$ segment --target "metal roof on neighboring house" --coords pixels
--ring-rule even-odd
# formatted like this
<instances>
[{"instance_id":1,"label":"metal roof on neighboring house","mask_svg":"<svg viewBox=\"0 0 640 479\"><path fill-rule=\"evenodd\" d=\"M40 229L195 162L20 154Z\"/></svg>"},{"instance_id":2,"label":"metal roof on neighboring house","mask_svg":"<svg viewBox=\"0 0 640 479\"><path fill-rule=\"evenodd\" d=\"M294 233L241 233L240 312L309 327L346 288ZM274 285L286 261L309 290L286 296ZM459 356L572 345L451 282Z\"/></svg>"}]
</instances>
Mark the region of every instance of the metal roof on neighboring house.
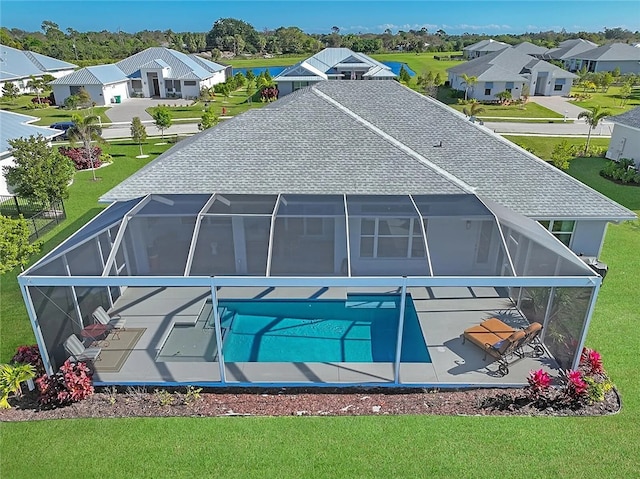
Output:
<instances>
[{"instance_id":1,"label":"metal roof on neighboring house","mask_svg":"<svg viewBox=\"0 0 640 479\"><path fill-rule=\"evenodd\" d=\"M345 81L323 81L293 93L261 109L247 112L183 141L103 195L102 201L126 200L152 193L165 194L207 193L274 194L282 192L308 194L450 194L473 191L528 216L536 218L592 218L616 220L635 218L632 212L484 127L469 122L464 115L435 100L413 91L394 81Z\"/></svg>"},{"instance_id":2,"label":"metal roof on neighboring house","mask_svg":"<svg viewBox=\"0 0 640 479\"><path fill-rule=\"evenodd\" d=\"M570 56L569 58L581 60L606 61L640 61L640 49L624 43L613 43L611 44L605 45Z\"/></svg>"},{"instance_id":3,"label":"metal roof on neighboring house","mask_svg":"<svg viewBox=\"0 0 640 479\"><path fill-rule=\"evenodd\" d=\"M159 69L170 68L170 67L167 63L160 59L155 59L142 65L140 65L139 69Z\"/></svg>"},{"instance_id":4,"label":"metal roof on neighboring house","mask_svg":"<svg viewBox=\"0 0 640 479\"><path fill-rule=\"evenodd\" d=\"M10 150L9 140L14 139L40 135L48 139L55 137L63 133L63 131L29 124L40 119L39 118L1 110L0 111L0 123L2 127L0 129L0 154Z\"/></svg>"},{"instance_id":5,"label":"metal roof on neighboring house","mask_svg":"<svg viewBox=\"0 0 640 479\"><path fill-rule=\"evenodd\" d=\"M383 64L364 54L353 51L347 48L327 48L296 64L289 67L274 78L274 81L291 81L288 77L292 76L297 77L302 77L307 75L295 73L300 66L308 70L317 76L324 76L328 75L332 76L337 73L335 69L338 66L345 69L365 67L368 66L370 71L375 69L377 73L381 69L389 71L384 77L395 78L396 76L387 65ZM382 75L376 74L377 77L383 77Z\"/></svg>"},{"instance_id":6,"label":"metal roof on neighboring house","mask_svg":"<svg viewBox=\"0 0 640 479\"><path fill-rule=\"evenodd\" d=\"M328 79L328 75L321 71L304 61L286 69L275 77L274 81L278 82L278 79L286 79L286 81L319 81Z\"/></svg>"},{"instance_id":7,"label":"metal roof on neighboring house","mask_svg":"<svg viewBox=\"0 0 640 479\"><path fill-rule=\"evenodd\" d=\"M607 120L622 125L637 129L640 129L640 106L618 115L608 117Z\"/></svg>"},{"instance_id":8,"label":"metal roof on neighboring house","mask_svg":"<svg viewBox=\"0 0 640 479\"><path fill-rule=\"evenodd\" d=\"M28 51L23 51L10 47L4 45L0 45L0 80L5 81L15 80L27 78L31 76L41 76L48 73L53 73L58 71L77 68L77 65L66 62L34 52Z\"/></svg>"},{"instance_id":9,"label":"metal roof on neighboring house","mask_svg":"<svg viewBox=\"0 0 640 479\"><path fill-rule=\"evenodd\" d=\"M459 75L466 74L471 76L475 76L481 81L518 81L527 80L522 75L530 73L533 68L551 73L552 77L557 78L576 78L576 75L546 61L537 59L529 55L520 52L512 48L509 48L485 55L457 65L448 69L447 72Z\"/></svg>"},{"instance_id":10,"label":"metal roof on neighboring house","mask_svg":"<svg viewBox=\"0 0 640 479\"><path fill-rule=\"evenodd\" d=\"M196 56L192 54L187 54L170 49L161 47L151 47L116 63L116 64L127 76L134 77L140 77L139 72L140 68L152 62L163 62L157 64L165 68L168 66L171 70L169 78L178 79L185 77L202 80L209 78L218 72L226 69L226 67L211 61Z\"/></svg>"},{"instance_id":11,"label":"metal roof on neighboring house","mask_svg":"<svg viewBox=\"0 0 640 479\"><path fill-rule=\"evenodd\" d=\"M49 83L51 85L104 85L127 81L128 78L116 65L110 64L108 65L103 65L84 67L70 74L59 78Z\"/></svg>"}]
</instances>

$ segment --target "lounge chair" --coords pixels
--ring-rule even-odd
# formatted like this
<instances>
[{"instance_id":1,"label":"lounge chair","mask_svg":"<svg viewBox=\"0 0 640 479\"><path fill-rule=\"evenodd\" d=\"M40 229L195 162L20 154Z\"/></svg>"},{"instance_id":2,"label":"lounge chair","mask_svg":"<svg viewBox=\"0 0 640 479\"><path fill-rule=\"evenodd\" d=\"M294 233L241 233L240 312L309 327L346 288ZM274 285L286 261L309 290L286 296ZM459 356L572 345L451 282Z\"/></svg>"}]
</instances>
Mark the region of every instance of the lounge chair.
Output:
<instances>
[{"instance_id":1,"label":"lounge chair","mask_svg":"<svg viewBox=\"0 0 640 479\"><path fill-rule=\"evenodd\" d=\"M108 329L113 331L113 339L120 339L119 336L120 331L124 331L126 322L127 321L119 316L111 317L109 315L102 306L98 306L92 315L95 321L98 323L106 325Z\"/></svg>"},{"instance_id":2,"label":"lounge chair","mask_svg":"<svg viewBox=\"0 0 640 479\"><path fill-rule=\"evenodd\" d=\"M77 336L72 334L63 343L65 349L70 356L71 362L86 361L97 361L102 348L92 347L86 348Z\"/></svg>"},{"instance_id":3,"label":"lounge chair","mask_svg":"<svg viewBox=\"0 0 640 479\"><path fill-rule=\"evenodd\" d=\"M496 318L491 318L478 325L474 326L465 330L463 334L463 343L468 340L482 349L484 353L483 361L490 355L498 360L499 365L498 372L503 375L509 374L508 361L512 356L521 357L519 351L524 343L526 336L525 332L521 330L516 330Z\"/></svg>"},{"instance_id":4,"label":"lounge chair","mask_svg":"<svg viewBox=\"0 0 640 479\"><path fill-rule=\"evenodd\" d=\"M529 346L532 348L532 352L534 357L538 357L544 354L544 349L542 343L540 339L540 334L542 330L542 325L537 322L532 322L527 328L523 330L525 334L525 338L523 342L522 347ZM524 351L522 351L522 355L524 356Z\"/></svg>"}]
</instances>

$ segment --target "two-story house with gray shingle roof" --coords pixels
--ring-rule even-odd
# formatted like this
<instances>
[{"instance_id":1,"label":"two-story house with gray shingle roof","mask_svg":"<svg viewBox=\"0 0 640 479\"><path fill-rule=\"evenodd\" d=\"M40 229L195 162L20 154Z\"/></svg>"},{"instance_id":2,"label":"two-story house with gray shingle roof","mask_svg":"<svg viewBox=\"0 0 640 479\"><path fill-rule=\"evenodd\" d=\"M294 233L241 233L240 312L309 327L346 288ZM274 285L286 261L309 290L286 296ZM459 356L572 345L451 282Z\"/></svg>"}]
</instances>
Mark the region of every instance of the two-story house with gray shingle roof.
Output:
<instances>
[{"instance_id":1,"label":"two-story house with gray shingle roof","mask_svg":"<svg viewBox=\"0 0 640 479\"><path fill-rule=\"evenodd\" d=\"M214 85L225 81L231 74L231 67L218 64L193 54L185 54L168 48L152 47L131 56L112 65L105 65L84 68L76 74L60 78L52 82L57 103L63 102L66 97L83 87L88 91L96 104L103 105L120 102L133 97L187 98L197 98L202 88L210 88Z\"/></svg>"},{"instance_id":2,"label":"two-story house with gray shingle roof","mask_svg":"<svg viewBox=\"0 0 640 479\"><path fill-rule=\"evenodd\" d=\"M585 69L589 72L612 72L617 69L623 74L640 74L640 49L628 44L620 43L612 43L571 55L566 61L570 62L572 68L577 71Z\"/></svg>"},{"instance_id":3,"label":"two-story house with gray shingle roof","mask_svg":"<svg viewBox=\"0 0 640 479\"><path fill-rule=\"evenodd\" d=\"M9 141L14 139L23 138L40 135L49 140L61 134L62 131L46 127L33 125L32 123L39 120L39 118L1 110L0 112L0 195L9 195L13 193L11 186L7 184L4 173L3 167L15 165Z\"/></svg>"},{"instance_id":4,"label":"two-story house with gray shingle roof","mask_svg":"<svg viewBox=\"0 0 640 479\"><path fill-rule=\"evenodd\" d=\"M34 52L28 51L23 51L10 47L4 45L0 45L0 97L2 94L2 88L6 82L12 82L18 89L20 93L28 93L30 90L27 86L32 76L37 78L47 74L57 78L64 76L72 72L78 66L73 64L66 62Z\"/></svg>"},{"instance_id":5,"label":"two-story house with gray shingle roof","mask_svg":"<svg viewBox=\"0 0 640 479\"><path fill-rule=\"evenodd\" d=\"M509 91L514 99L521 98L524 85L528 87L530 95L561 96L569 94L575 74L568 72L550 63L519 52L511 47L482 56L448 69L448 80L452 88L458 90L467 90L468 98L474 98L481 101L496 101L496 94L505 91ZM477 83L468 89L464 82L462 74L477 78Z\"/></svg>"},{"instance_id":6,"label":"two-story house with gray shingle roof","mask_svg":"<svg viewBox=\"0 0 640 479\"><path fill-rule=\"evenodd\" d=\"M572 251L597 256L607 222L636 218L632 212L454 110L396 82L324 81L297 91L261 109L249 111L182 141L102 196L111 205L18 278L45 366L49 374L71 355L84 352L78 338L97 333L92 316L99 306L126 322L126 328L88 352L97 357L93 379L96 384L206 384L210 386L279 386L297 384L317 386L391 384L415 387L505 386L524 385L529 370L543 368L555 376L578 364L602 278ZM460 335L486 319L499 317L520 329L538 322L544 332L539 353L500 367ZM370 315L389 313L373 324Z\"/></svg>"},{"instance_id":7,"label":"two-story house with gray shingle roof","mask_svg":"<svg viewBox=\"0 0 640 479\"><path fill-rule=\"evenodd\" d=\"M635 161L636 167L640 169L640 107L638 107L619 115L609 117L608 120L613 122L614 126L607 153L606 158L617 161L623 158L631 159Z\"/></svg>"},{"instance_id":8,"label":"two-story house with gray shingle roof","mask_svg":"<svg viewBox=\"0 0 640 479\"><path fill-rule=\"evenodd\" d=\"M346 48L327 48L307 59L287 68L273 79L277 84L280 98L301 88L326 80L388 80L397 78L389 67L362 53L358 53Z\"/></svg>"},{"instance_id":9,"label":"two-story house with gray shingle roof","mask_svg":"<svg viewBox=\"0 0 640 479\"><path fill-rule=\"evenodd\" d=\"M119 103L129 97L129 78L115 65L97 65L82 68L66 76L62 77L50 82L57 105L64 105L64 101L70 96L76 94L82 89L86 90L96 105L101 106L109 105L111 103Z\"/></svg>"},{"instance_id":10,"label":"two-story house with gray shingle roof","mask_svg":"<svg viewBox=\"0 0 640 479\"><path fill-rule=\"evenodd\" d=\"M463 48L463 54L464 58L471 60L492 53L503 50L510 47L509 44L491 39L486 39L473 44Z\"/></svg>"}]
</instances>

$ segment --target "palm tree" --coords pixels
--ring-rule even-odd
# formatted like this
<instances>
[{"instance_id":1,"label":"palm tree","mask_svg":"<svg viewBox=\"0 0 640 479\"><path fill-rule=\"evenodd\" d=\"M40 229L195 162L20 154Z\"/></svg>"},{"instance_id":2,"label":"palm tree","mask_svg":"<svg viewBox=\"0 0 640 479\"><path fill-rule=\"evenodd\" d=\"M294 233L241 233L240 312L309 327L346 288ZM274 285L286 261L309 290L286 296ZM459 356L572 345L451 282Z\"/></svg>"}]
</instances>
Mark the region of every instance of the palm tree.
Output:
<instances>
[{"instance_id":1,"label":"palm tree","mask_svg":"<svg viewBox=\"0 0 640 479\"><path fill-rule=\"evenodd\" d=\"M470 103L468 108L464 107L462 111L466 116L470 117L474 117L481 113L485 110L483 106L477 101L473 99Z\"/></svg>"},{"instance_id":2,"label":"palm tree","mask_svg":"<svg viewBox=\"0 0 640 479\"><path fill-rule=\"evenodd\" d=\"M93 150L91 144L93 142L97 142L101 143L105 141L101 136L102 130L99 117L96 115L88 115L83 117L79 115L74 115L72 118L74 125L67 130L67 135L72 142L77 142L81 143L86 152L88 158L92 169L93 180L96 181L94 165Z\"/></svg>"},{"instance_id":3,"label":"palm tree","mask_svg":"<svg viewBox=\"0 0 640 479\"><path fill-rule=\"evenodd\" d=\"M601 120L608 116L609 114L608 110L604 110L599 106L593 106L590 110L579 112L577 119L584 118L589 127L587 140L584 152L585 156L586 156L589 147L591 132L597 127Z\"/></svg>"},{"instance_id":4,"label":"palm tree","mask_svg":"<svg viewBox=\"0 0 640 479\"><path fill-rule=\"evenodd\" d=\"M462 80L461 84L465 85L465 101L467 100L468 92L469 88L473 88L477 84L478 80L476 76L470 76L466 74L462 74L461 76Z\"/></svg>"},{"instance_id":5,"label":"palm tree","mask_svg":"<svg viewBox=\"0 0 640 479\"><path fill-rule=\"evenodd\" d=\"M36 93L38 100L39 105L41 101L40 93L45 89L47 85L44 79L40 77L36 78L32 74L28 83L27 82L27 87Z\"/></svg>"}]
</instances>

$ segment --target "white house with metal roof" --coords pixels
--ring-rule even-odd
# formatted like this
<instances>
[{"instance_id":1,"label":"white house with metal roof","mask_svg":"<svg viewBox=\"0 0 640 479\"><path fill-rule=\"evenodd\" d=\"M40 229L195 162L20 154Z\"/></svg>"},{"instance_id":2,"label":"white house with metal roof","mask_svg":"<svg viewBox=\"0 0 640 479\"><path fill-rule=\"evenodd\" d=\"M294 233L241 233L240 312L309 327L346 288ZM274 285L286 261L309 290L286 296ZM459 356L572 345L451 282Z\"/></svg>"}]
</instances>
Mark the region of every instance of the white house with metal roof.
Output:
<instances>
[{"instance_id":1,"label":"white house with metal roof","mask_svg":"<svg viewBox=\"0 0 640 479\"><path fill-rule=\"evenodd\" d=\"M101 197L111 205L18 278L46 370L50 373L73 353L64 344L81 337L90 342L109 334L109 341L100 342L93 380L98 384L198 384L214 386L371 385L459 387L524 385L529 370L543 368L554 375L578 365L602 278L573 252L598 256L607 222L636 218L632 212L441 103L394 82L325 81L297 91L261 109L252 110L182 141ZM527 353L501 377L476 346L462 343L462 331L494 316L521 328L538 321L543 328L538 355ZM93 323L92 314L100 306L127 324L117 337ZM379 323L369 319L369 312L389 313ZM340 318L329 317L329 305L340 310ZM295 347L278 343L288 334ZM352 355L354 344L365 355Z\"/></svg>"},{"instance_id":2,"label":"white house with metal roof","mask_svg":"<svg viewBox=\"0 0 640 479\"><path fill-rule=\"evenodd\" d=\"M82 89L86 90L96 105L103 106L113 103L119 103L129 97L129 78L115 65L97 65L82 68L66 76L62 77L50 82L57 105L64 105L64 101L70 96L76 94Z\"/></svg>"},{"instance_id":3,"label":"white house with metal roof","mask_svg":"<svg viewBox=\"0 0 640 479\"><path fill-rule=\"evenodd\" d=\"M93 101L100 105L120 102L133 97L186 98L197 98L202 88L209 88L216 84L224 82L231 74L231 67L218 64L202 58L194 54L185 54L171 49L160 47L152 47L111 65L104 65L84 68L75 74L52 81L57 103L63 102L66 97L83 87L90 93Z\"/></svg>"},{"instance_id":4,"label":"white house with metal roof","mask_svg":"<svg viewBox=\"0 0 640 479\"><path fill-rule=\"evenodd\" d=\"M463 54L464 58L469 59L474 59L492 53L503 50L510 47L509 44L491 39L486 39L465 47L463 49Z\"/></svg>"},{"instance_id":5,"label":"white house with metal roof","mask_svg":"<svg viewBox=\"0 0 640 479\"><path fill-rule=\"evenodd\" d=\"M638 107L619 115L609 117L608 120L613 122L614 126L607 153L606 158L617 161L623 158L631 159L635 161L636 167L640 169L640 107Z\"/></svg>"},{"instance_id":6,"label":"white house with metal roof","mask_svg":"<svg viewBox=\"0 0 640 479\"><path fill-rule=\"evenodd\" d=\"M464 74L477 79L477 83L468 89L468 98L472 98L482 101L495 101L498 93L509 90L515 100L522 96L523 87L527 84L530 95L556 96L565 96L569 94L575 74L566 71L550 63L520 52L512 48L506 48L499 51L487 54L448 69L448 80L451 87L456 90L463 90L467 89L462 76Z\"/></svg>"},{"instance_id":7,"label":"white house with metal roof","mask_svg":"<svg viewBox=\"0 0 640 479\"><path fill-rule=\"evenodd\" d=\"M358 53L346 48L327 48L307 59L287 68L273 79L277 84L280 97L307 86L326 80L389 80L397 77L388 66L362 53Z\"/></svg>"},{"instance_id":8,"label":"white house with metal roof","mask_svg":"<svg viewBox=\"0 0 640 479\"><path fill-rule=\"evenodd\" d=\"M30 51L23 51L10 47L4 45L0 45L0 97L2 94L2 88L6 82L12 82L18 89L20 93L28 93L30 90L27 85L32 76L37 78L47 74L57 78L64 76L74 71L77 67L77 65L59 60L45 55Z\"/></svg>"},{"instance_id":9,"label":"white house with metal roof","mask_svg":"<svg viewBox=\"0 0 640 479\"><path fill-rule=\"evenodd\" d=\"M9 143L9 140L40 135L49 140L63 133L62 131L46 127L32 125L32 123L39 120L39 118L1 110L0 112L0 196L14 194L11 186L7 184L4 172L4 167L14 165L14 160Z\"/></svg>"},{"instance_id":10,"label":"white house with metal roof","mask_svg":"<svg viewBox=\"0 0 640 479\"><path fill-rule=\"evenodd\" d=\"M570 62L573 71L581 70L584 68L589 72L612 72L618 68L621 74L640 74L640 49L624 43L612 43L571 55L566 61Z\"/></svg>"}]
</instances>

